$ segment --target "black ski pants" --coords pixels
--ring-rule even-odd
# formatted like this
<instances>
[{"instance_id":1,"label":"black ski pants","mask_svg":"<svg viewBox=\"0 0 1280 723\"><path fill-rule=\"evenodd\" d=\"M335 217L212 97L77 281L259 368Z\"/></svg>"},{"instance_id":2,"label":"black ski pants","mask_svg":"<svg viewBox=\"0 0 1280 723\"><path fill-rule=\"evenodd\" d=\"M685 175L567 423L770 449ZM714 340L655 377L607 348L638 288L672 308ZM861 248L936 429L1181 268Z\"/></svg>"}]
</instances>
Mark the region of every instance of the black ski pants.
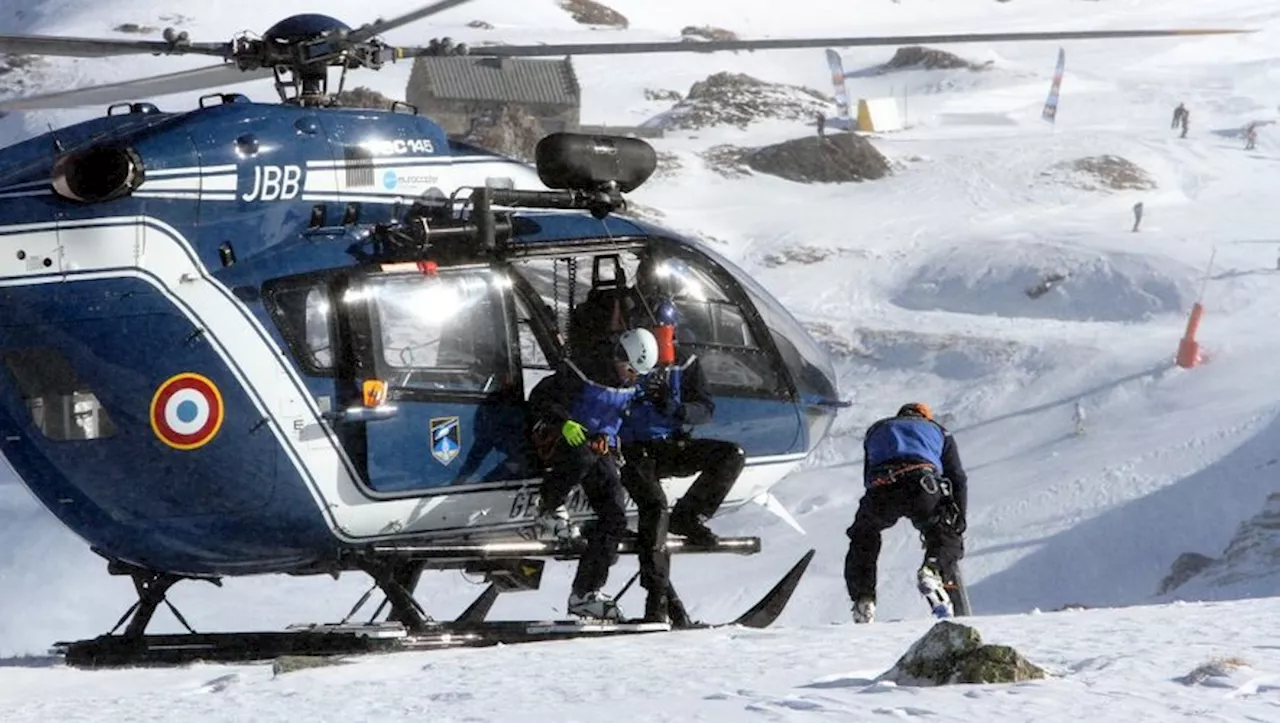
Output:
<instances>
[{"instance_id":1,"label":"black ski pants","mask_svg":"<svg viewBox=\"0 0 1280 723\"><path fill-rule=\"evenodd\" d=\"M672 508L671 515L712 517L722 503L744 467L745 454L737 444L720 440L686 438L682 439L660 439L628 443L625 448L626 464L622 469L622 483L638 510L637 539L641 586L651 592L666 591L669 581L669 554L666 548L668 525L667 499L660 483L662 478L687 476L700 473L685 495Z\"/></svg>"},{"instance_id":2,"label":"black ski pants","mask_svg":"<svg viewBox=\"0 0 1280 723\"><path fill-rule=\"evenodd\" d=\"M962 535L952 527L939 522L944 498L938 479L931 471L904 475L893 483L869 488L861 500L853 524L847 531L850 542L845 564L845 580L851 600L876 599L877 565L882 543L882 533L905 517L923 534L925 548L925 559L936 558L944 583L955 583L958 563L964 553Z\"/></svg>"},{"instance_id":3,"label":"black ski pants","mask_svg":"<svg viewBox=\"0 0 1280 723\"><path fill-rule=\"evenodd\" d=\"M621 482L616 453L598 454L587 445L571 446L562 440L556 443L550 470L541 486L539 512L548 511L564 504L573 487L579 485L597 518L596 523L585 530L587 546L579 562L572 586L573 593L579 595L600 590L607 581L610 569L618 560L618 546L626 530L625 495Z\"/></svg>"}]
</instances>

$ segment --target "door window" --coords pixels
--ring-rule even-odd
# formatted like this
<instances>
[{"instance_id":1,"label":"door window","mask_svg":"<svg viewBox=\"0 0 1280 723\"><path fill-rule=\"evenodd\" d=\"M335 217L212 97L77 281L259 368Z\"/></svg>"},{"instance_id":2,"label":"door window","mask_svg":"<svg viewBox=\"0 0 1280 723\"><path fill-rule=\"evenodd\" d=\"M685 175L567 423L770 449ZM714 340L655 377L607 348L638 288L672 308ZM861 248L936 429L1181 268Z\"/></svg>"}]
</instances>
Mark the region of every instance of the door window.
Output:
<instances>
[{"instance_id":1,"label":"door window","mask_svg":"<svg viewBox=\"0 0 1280 723\"><path fill-rule=\"evenodd\" d=\"M503 299L503 284L500 277L486 270L428 275L371 277L365 286L377 344L376 361L380 376L393 389L430 392L435 391L481 393L498 392L512 379L511 350Z\"/></svg>"}]
</instances>

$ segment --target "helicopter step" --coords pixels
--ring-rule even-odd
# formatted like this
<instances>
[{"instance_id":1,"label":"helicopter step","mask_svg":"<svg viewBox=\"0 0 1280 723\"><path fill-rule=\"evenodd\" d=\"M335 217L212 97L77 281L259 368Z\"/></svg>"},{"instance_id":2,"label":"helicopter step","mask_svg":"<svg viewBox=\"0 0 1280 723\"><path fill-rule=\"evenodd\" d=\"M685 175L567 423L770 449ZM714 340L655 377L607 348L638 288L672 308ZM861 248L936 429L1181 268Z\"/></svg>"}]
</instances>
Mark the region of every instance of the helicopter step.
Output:
<instances>
[{"instance_id":1,"label":"helicopter step","mask_svg":"<svg viewBox=\"0 0 1280 723\"><path fill-rule=\"evenodd\" d=\"M816 551L810 550L751 608L732 622L716 624L693 622L677 625L659 622L594 620L486 621L474 611L489 608L480 601L495 595L493 585L455 621L428 621L412 629L397 621L384 622L293 625L284 631L228 633L194 633L158 635L103 635L93 639L56 643L50 652L62 656L67 665L80 668L106 668L130 666L171 666L197 661L220 662L249 662L287 656L337 656L516 644L561 639L574 639L708 629L732 626L763 628L773 624L784 610Z\"/></svg>"},{"instance_id":2,"label":"helicopter step","mask_svg":"<svg viewBox=\"0 0 1280 723\"><path fill-rule=\"evenodd\" d=\"M579 558L586 549L586 538L571 540L527 540L451 543L397 543L375 544L367 551L383 558L396 558L436 562L454 559L477 560L510 559L534 557L544 557L563 560ZM700 554L725 553L751 555L761 551L760 537L721 537L715 544L699 545L673 535L665 544L671 554ZM618 550L623 555L636 554L638 545L635 535L628 535L620 542Z\"/></svg>"}]
</instances>

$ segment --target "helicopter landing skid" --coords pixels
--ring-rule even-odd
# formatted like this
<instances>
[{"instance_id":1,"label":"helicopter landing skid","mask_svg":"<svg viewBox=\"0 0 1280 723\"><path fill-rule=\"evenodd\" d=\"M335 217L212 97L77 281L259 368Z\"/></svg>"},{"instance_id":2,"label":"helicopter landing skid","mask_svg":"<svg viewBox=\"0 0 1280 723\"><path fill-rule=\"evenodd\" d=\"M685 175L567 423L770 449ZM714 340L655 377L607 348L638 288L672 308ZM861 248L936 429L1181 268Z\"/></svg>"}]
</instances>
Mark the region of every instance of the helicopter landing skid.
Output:
<instances>
[{"instance_id":1,"label":"helicopter landing skid","mask_svg":"<svg viewBox=\"0 0 1280 723\"><path fill-rule=\"evenodd\" d=\"M752 608L730 623L712 624L686 621L682 624L636 621L556 620L530 621L483 621L483 617L495 594L493 585L455 621L425 621L411 629L400 621L294 625L281 632L195 633L160 635L105 635L89 640L56 643L50 652L62 656L68 665L80 668L106 668L130 666L171 666L197 661L220 662L253 662L291 656L318 658L378 653L424 651L463 647L479 647L563 639L591 638L737 626L756 628L768 627L777 619L789 601L816 551L809 550Z\"/></svg>"}]
</instances>

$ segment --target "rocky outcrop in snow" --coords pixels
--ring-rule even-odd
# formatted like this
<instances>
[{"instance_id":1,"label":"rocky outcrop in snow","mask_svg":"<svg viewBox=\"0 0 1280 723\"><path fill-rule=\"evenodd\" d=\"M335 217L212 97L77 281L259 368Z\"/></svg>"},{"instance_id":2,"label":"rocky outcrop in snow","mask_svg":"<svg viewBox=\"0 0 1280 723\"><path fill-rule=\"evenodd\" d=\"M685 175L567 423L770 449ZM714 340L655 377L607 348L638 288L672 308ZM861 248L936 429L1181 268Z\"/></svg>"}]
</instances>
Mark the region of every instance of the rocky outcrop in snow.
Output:
<instances>
[{"instance_id":1,"label":"rocky outcrop in snow","mask_svg":"<svg viewBox=\"0 0 1280 723\"><path fill-rule=\"evenodd\" d=\"M1179 557L1169 575L1162 583L1157 594L1166 594L1193 584L1208 588L1222 588L1280 574L1280 492L1269 494L1262 510L1258 514L1242 523L1221 556L1215 559L1195 553L1187 553ZM1191 573L1187 574L1189 561L1194 562Z\"/></svg>"},{"instance_id":2,"label":"rocky outcrop in snow","mask_svg":"<svg viewBox=\"0 0 1280 723\"><path fill-rule=\"evenodd\" d=\"M950 621L943 621L938 623L909 649L890 670L880 676L877 681L890 681L899 685L924 686L959 684L1016 682L1045 678L1045 671L1027 660L1011 647L1000 645L983 645L979 631L971 627Z\"/></svg>"},{"instance_id":3,"label":"rocky outcrop in snow","mask_svg":"<svg viewBox=\"0 0 1280 723\"><path fill-rule=\"evenodd\" d=\"M814 90L799 86L767 82L745 74L724 72L715 74L693 84L685 98L649 124L668 129L692 130L717 125L732 125L744 128L756 121L770 119L801 121L812 125L818 113L831 113L832 102L829 98Z\"/></svg>"},{"instance_id":4,"label":"rocky outcrop in snow","mask_svg":"<svg viewBox=\"0 0 1280 723\"><path fill-rule=\"evenodd\" d=\"M850 133L834 133L824 138L808 136L754 149L725 145L714 146L703 153L702 157L714 171L730 178L749 175L750 171L769 174L800 183L828 183L857 182L882 178L892 172L889 162L866 137Z\"/></svg>"}]
</instances>

